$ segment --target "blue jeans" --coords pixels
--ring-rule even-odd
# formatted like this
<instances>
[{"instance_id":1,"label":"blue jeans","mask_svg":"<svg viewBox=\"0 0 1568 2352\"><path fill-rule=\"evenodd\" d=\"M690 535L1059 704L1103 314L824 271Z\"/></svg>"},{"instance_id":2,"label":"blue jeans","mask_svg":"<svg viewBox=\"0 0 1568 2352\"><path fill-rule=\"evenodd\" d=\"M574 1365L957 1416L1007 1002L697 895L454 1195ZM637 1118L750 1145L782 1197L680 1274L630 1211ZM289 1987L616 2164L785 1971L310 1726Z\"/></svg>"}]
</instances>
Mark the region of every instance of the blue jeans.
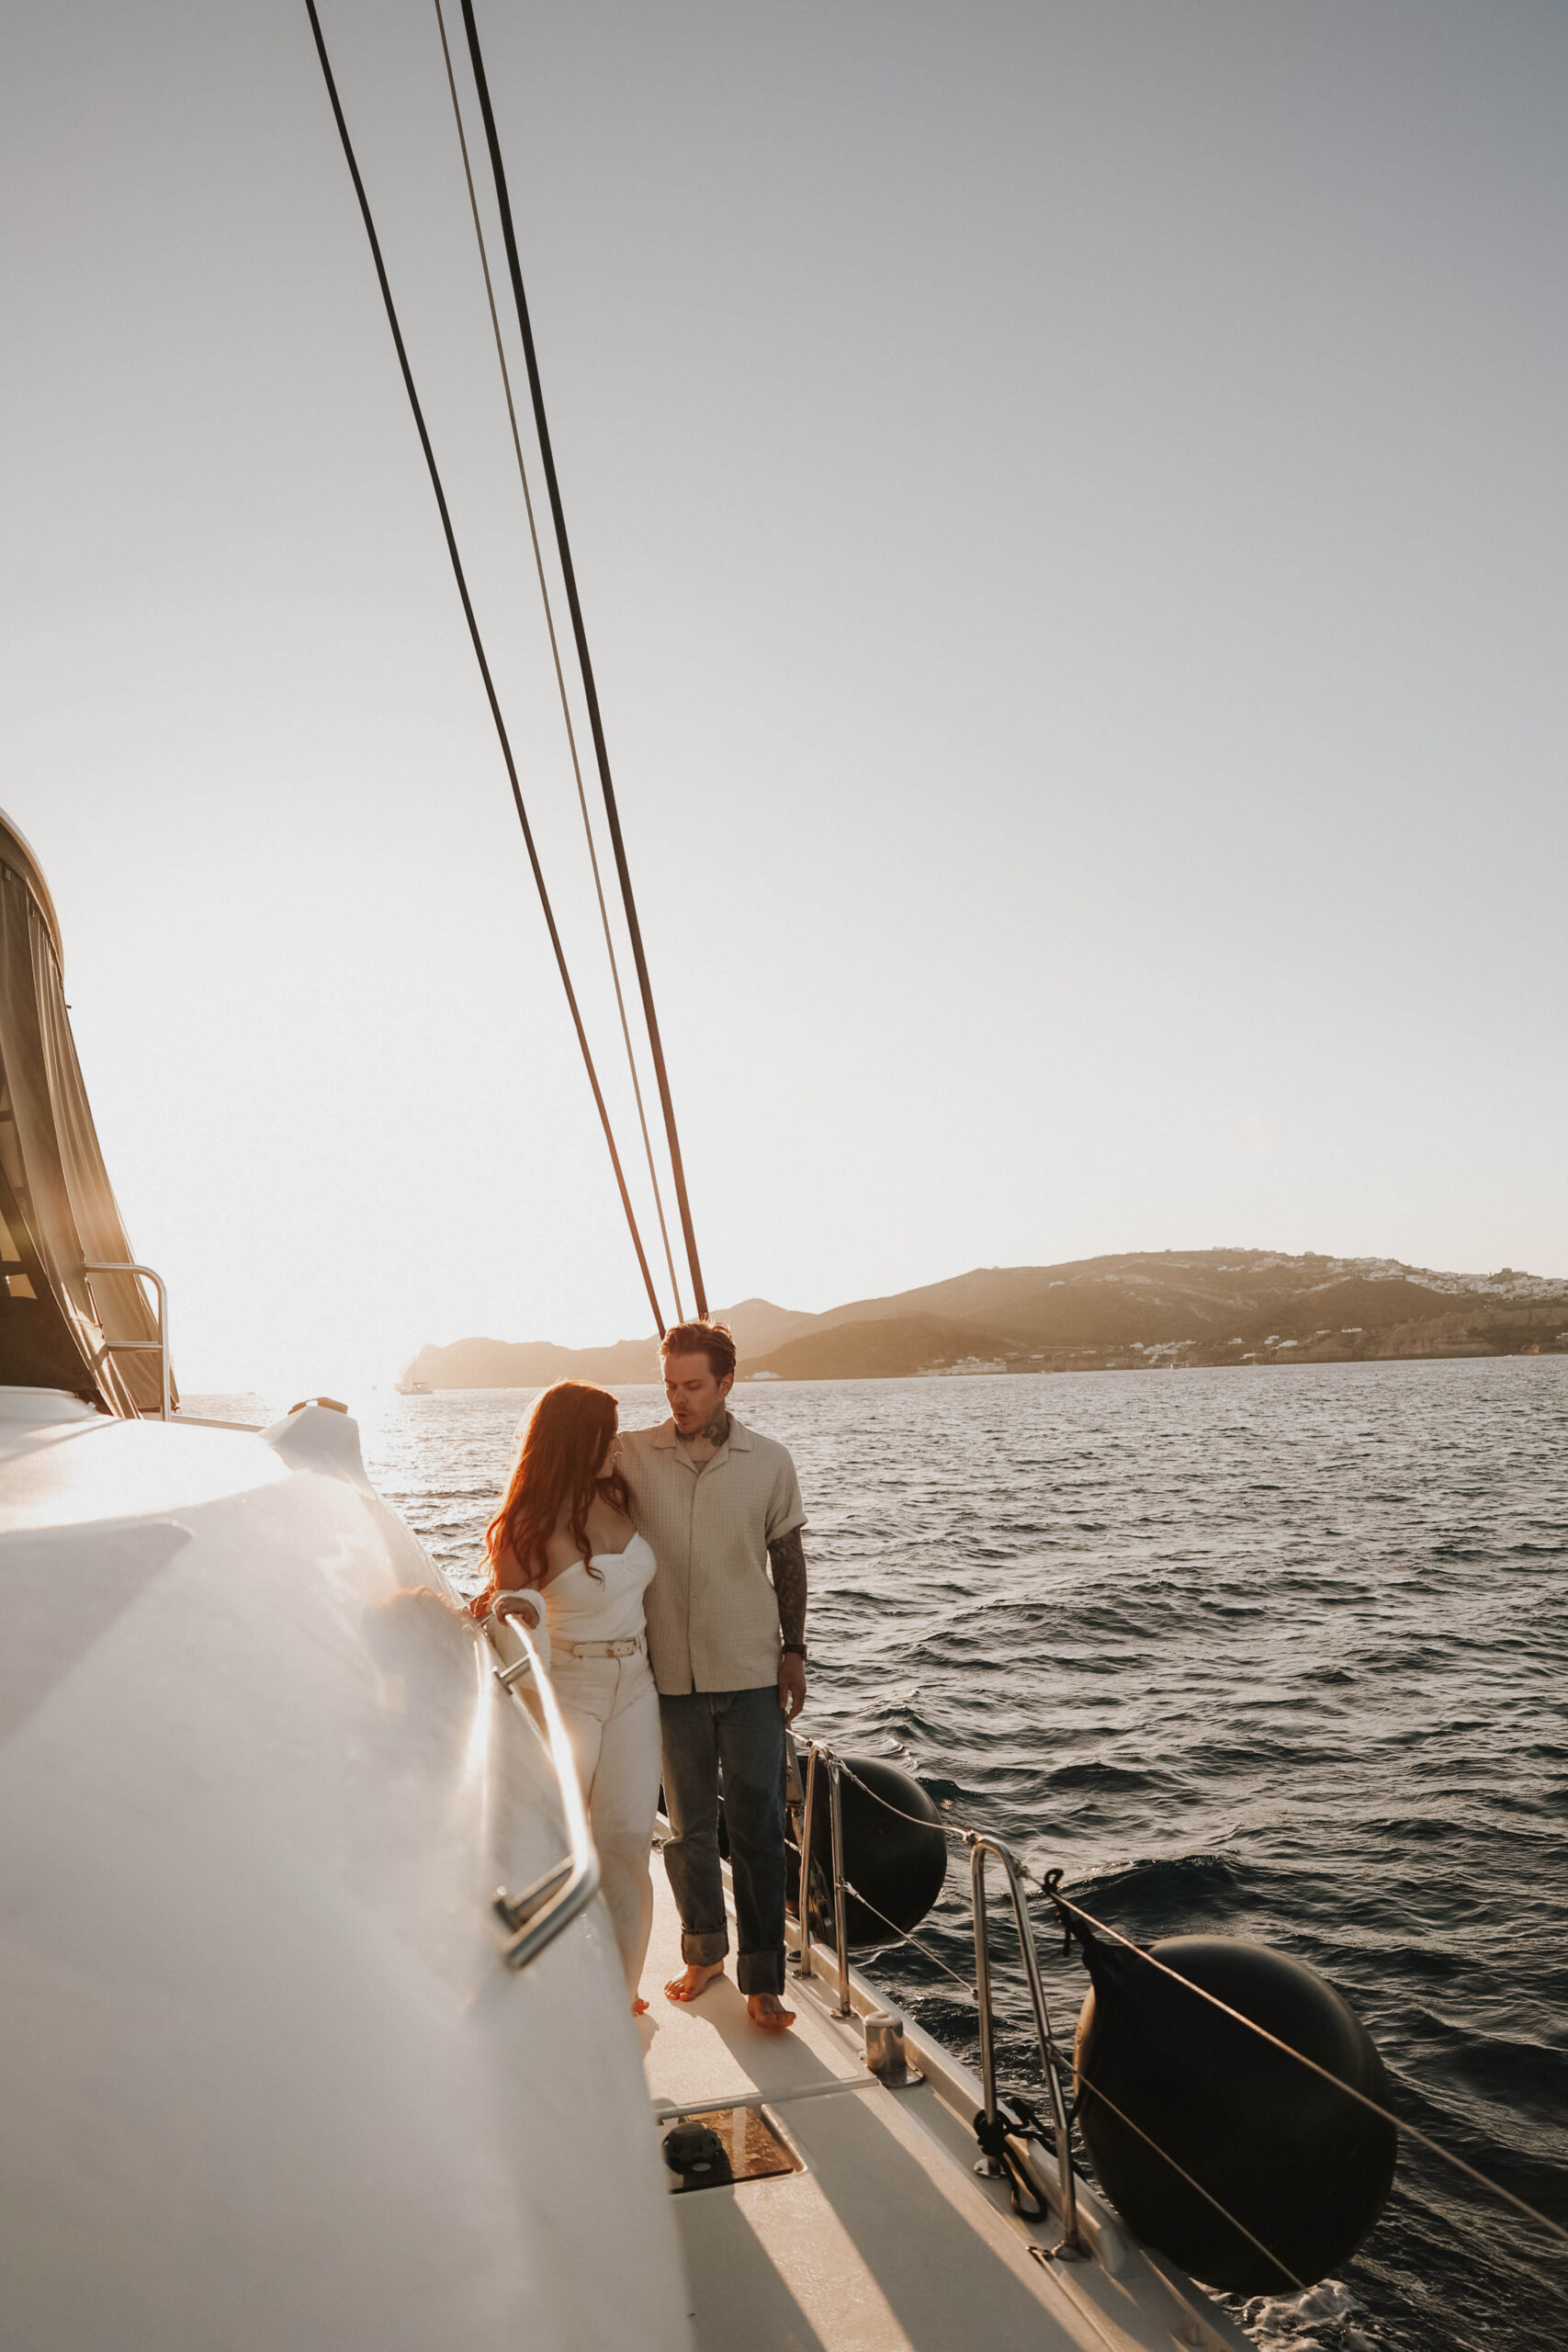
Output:
<instances>
[{"instance_id":1,"label":"blue jeans","mask_svg":"<svg viewBox=\"0 0 1568 2352\"><path fill-rule=\"evenodd\" d=\"M729 1946L716 1831L721 1774L739 1947L737 1973L742 1994L783 1994L784 1980L784 1725L776 1683L758 1689L660 1696L664 1794L673 1835L664 1848L664 1862L682 1926L682 1954L686 1962L710 1965L723 1960Z\"/></svg>"}]
</instances>

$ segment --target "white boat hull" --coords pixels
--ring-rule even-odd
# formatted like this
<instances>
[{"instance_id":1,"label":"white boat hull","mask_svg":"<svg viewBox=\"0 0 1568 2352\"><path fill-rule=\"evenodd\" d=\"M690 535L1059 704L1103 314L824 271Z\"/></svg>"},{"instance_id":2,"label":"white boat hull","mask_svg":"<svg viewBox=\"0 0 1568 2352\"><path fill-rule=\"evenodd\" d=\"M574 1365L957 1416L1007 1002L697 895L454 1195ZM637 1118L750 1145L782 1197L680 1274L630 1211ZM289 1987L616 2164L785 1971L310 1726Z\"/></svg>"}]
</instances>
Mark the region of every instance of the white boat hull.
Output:
<instances>
[{"instance_id":1,"label":"white boat hull","mask_svg":"<svg viewBox=\"0 0 1568 2352\"><path fill-rule=\"evenodd\" d=\"M504 1967L491 1894L536 1880L562 1858L563 1826L545 1750L519 1703L495 1685L492 1655L404 1526L365 1484L352 1423L314 1408L264 1438L98 1419L0 1425L0 1990L5 2014L0 2241L8 2339L32 2352L427 2352L617 2343L635 2311L639 2346L686 2344L685 2299L617 1959L599 1900L520 1974Z\"/></svg>"}]
</instances>

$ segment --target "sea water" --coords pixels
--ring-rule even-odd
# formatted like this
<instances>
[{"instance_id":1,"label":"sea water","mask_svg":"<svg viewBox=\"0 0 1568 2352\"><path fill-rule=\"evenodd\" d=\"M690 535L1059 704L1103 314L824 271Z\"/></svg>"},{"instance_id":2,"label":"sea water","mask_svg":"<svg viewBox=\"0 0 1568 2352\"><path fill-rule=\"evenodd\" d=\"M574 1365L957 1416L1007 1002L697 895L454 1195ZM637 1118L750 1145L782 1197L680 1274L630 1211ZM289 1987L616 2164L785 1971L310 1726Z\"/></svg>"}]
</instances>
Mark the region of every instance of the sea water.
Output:
<instances>
[{"instance_id":1,"label":"sea water","mask_svg":"<svg viewBox=\"0 0 1568 2352\"><path fill-rule=\"evenodd\" d=\"M1094 1914L1140 1939L1192 1929L1256 1938L1305 1961L1346 1994L1382 2051L1404 2119L1564 2224L1568 2216L1568 1359L1520 1358L1449 1363L743 1385L732 1400L742 1418L792 1448L809 1510L811 1688L803 1728L914 1771L953 1822L989 1826L1038 1869L1063 1865L1071 1889ZM1568 2342L1568 2252L1406 2139L1390 2206L1364 2250L1326 2289L1237 2308L1258 2341L1280 2351L1560 2352ZM479 1581L479 1546L527 1397L517 1391L370 1397L362 1428L370 1474L466 1589ZM976 2059L966 1875L958 1866L916 1944L863 1963L933 2034ZM1021 1975L1002 1966L1001 2065L1020 2088L1035 2074ZM1042 1909L1036 1927L1053 2011L1069 2028L1086 1984ZM660 1392L620 1390L627 1427L662 1417Z\"/></svg>"}]
</instances>

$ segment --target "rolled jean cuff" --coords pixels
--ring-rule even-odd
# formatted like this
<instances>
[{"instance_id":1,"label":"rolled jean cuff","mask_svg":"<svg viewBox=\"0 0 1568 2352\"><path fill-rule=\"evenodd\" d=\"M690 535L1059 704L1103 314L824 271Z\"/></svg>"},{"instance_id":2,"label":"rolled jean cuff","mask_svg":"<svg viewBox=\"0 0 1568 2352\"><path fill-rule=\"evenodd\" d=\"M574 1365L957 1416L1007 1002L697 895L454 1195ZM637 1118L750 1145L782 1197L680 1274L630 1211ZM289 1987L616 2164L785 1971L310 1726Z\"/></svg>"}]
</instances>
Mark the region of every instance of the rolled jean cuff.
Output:
<instances>
[{"instance_id":1,"label":"rolled jean cuff","mask_svg":"<svg viewBox=\"0 0 1568 2352\"><path fill-rule=\"evenodd\" d=\"M736 1967L739 1990L746 1996L766 1994L782 1995L784 1988L784 1955L782 1949L740 1954Z\"/></svg>"},{"instance_id":2,"label":"rolled jean cuff","mask_svg":"<svg viewBox=\"0 0 1568 2352\"><path fill-rule=\"evenodd\" d=\"M682 1930L681 1941L682 1959L689 1964L710 1966L722 1962L728 1951L728 1938L727 1928L713 1932L697 1933Z\"/></svg>"}]
</instances>

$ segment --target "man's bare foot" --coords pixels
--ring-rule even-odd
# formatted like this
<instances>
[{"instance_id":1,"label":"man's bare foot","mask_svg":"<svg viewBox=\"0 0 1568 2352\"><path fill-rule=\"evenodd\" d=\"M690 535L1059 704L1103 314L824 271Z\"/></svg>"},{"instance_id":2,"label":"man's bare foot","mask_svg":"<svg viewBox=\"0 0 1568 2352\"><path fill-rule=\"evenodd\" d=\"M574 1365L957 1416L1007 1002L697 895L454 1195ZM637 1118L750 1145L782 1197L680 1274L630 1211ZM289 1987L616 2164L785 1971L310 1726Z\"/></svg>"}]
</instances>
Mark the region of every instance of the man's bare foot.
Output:
<instances>
[{"instance_id":1,"label":"man's bare foot","mask_svg":"<svg viewBox=\"0 0 1568 2352\"><path fill-rule=\"evenodd\" d=\"M640 2016L646 2014L649 2008L649 2002L639 1996L633 1998L631 2006L631 2011L634 2016Z\"/></svg>"},{"instance_id":2,"label":"man's bare foot","mask_svg":"<svg viewBox=\"0 0 1568 2352\"><path fill-rule=\"evenodd\" d=\"M674 2002L686 2003L696 1999L711 1982L724 1973L723 1962L712 1964L688 1963L681 1976L666 1984L664 1990L667 1998Z\"/></svg>"},{"instance_id":3,"label":"man's bare foot","mask_svg":"<svg viewBox=\"0 0 1568 2352\"><path fill-rule=\"evenodd\" d=\"M785 2008L780 1996L771 1994L754 1994L748 1996L748 2010L751 2023L765 2030L786 2031L795 2021L795 2013Z\"/></svg>"}]
</instances>

